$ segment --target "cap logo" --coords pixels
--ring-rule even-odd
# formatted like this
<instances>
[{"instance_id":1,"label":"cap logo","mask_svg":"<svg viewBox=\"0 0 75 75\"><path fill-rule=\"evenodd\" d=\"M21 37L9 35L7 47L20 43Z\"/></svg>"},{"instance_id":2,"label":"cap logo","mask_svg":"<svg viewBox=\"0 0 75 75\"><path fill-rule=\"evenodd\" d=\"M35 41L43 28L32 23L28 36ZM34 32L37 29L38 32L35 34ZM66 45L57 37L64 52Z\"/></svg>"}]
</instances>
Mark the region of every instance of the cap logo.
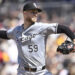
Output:
<instances>
[{"instance_id":1,"label":"cap logo","mask_svg":"<svg viewBox=\"0 0 75 75\"><path fill-rule=\"evenodd\" d=\"M36 8L37 8L37 7L36 3L33 3Z\"/></svg>"}]
</instances>

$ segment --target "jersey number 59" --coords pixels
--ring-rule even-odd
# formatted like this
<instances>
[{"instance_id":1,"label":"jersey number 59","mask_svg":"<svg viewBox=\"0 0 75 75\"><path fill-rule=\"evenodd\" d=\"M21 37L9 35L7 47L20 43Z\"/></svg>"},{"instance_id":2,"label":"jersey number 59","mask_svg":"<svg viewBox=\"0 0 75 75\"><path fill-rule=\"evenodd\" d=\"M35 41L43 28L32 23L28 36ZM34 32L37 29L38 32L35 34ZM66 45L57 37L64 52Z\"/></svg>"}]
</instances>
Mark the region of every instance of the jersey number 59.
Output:
<instances>
[{"instance_id":1,"label":"jersey number 59","mask_svg":"<svg viewBox=\"0 0 75 75\"><path fill-rule=\"evenodd\" d=\"M28 45L29 51L30 52L34 52L32 51L37 52L38 50L38 45Z\"/></svg>"}]
</instances>

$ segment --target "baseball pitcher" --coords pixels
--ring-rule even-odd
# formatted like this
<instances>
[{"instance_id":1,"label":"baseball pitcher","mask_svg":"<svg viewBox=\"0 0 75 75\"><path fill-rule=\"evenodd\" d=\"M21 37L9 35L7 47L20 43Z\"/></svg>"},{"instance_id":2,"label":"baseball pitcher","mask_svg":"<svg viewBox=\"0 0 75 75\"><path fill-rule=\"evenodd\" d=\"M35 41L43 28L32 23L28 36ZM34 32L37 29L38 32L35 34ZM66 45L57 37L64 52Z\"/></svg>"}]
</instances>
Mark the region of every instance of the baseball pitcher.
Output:
<instances>
[{"instance_id":1,"label":"baseball pitcher","mask_svg":"<svg viewBox=\"0 0 75 75\"><path fill-rule=\"evenodd\" d=\"M56 33L54 34L60 33L64 33L69 37L70 37L74 44L75 44L75 37L72 31L68 28L66 26L60 25L57 23L49 23L51 24L45 23L37 22L37 17L40 12L42 12L42 9L38 8L35 3L26 3L23 8L24 24L18 26L12 29L7 30L7 31L0 30L0 38L7 39L11 39L15 40L17 45L18 51L18 61L19 65L18 70L18 74L16 75L52 75L46 68L45 64L46 46L46 40L48 36L48 35L52 34Z\"/></svg>"}]
</instances>

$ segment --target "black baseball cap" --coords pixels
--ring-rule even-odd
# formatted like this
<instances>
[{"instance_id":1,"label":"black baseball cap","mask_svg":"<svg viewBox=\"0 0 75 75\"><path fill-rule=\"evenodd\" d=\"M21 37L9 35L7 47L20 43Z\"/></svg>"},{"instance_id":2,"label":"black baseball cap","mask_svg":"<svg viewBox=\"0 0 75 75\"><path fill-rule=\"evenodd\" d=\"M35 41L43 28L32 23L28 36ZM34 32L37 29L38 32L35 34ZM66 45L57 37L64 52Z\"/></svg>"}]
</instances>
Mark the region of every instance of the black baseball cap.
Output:
<instances>
[{"instance_id":1,"label":"black baseball cap","mask_svg":"<svg viewBox=\"0 0 75 75\"><path fill-rule=\"evenodd\" d=\"M42 9L37 7L36 3L29 2L25 4L23 8L23 11L31 10L35 10L34 9L38 10L39 13L40 11L41 13Z\"/></svg>"}]
</instances>

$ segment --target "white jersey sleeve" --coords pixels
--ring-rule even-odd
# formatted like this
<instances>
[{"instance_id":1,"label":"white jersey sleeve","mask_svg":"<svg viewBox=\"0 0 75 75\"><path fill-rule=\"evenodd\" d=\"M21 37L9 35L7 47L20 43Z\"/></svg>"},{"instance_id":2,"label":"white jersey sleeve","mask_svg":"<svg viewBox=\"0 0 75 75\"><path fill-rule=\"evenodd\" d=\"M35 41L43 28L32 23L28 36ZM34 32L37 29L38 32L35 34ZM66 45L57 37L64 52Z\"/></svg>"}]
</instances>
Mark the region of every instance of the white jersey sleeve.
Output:
<instances>
[{"instance_id":1,"label":"white jersey sleeve","mask_svg":"<svg viewBox=\"0 0 75 75\"><path fill-rule=\"evenodd\" d=\"M39 32L46 35L53 34L57 33L58 23L37 23L40 25Z\"/></svg>"},{"instance_id":2,"label":"white jersey sleeve","mask_svg":"<svg viewBox=\"0 0 75 75\"><path fill-rule=\"evenodd\" d=\"M8 38L13 39L13 37L14 29L9 29L7 32L7 34Z\"/></svg>"},{"instance_id":3,"label":"white jersey sleeve","mask_svg":"<svg viewBox=\"0 0 75 75\"><path fill-rule=\"evenodd\" d=\"M7 33L8 38L13 39L14 39L16 33L15 33L17 29L18 26L14 28L8 30Z\"/></svg>"}]
</instances>

